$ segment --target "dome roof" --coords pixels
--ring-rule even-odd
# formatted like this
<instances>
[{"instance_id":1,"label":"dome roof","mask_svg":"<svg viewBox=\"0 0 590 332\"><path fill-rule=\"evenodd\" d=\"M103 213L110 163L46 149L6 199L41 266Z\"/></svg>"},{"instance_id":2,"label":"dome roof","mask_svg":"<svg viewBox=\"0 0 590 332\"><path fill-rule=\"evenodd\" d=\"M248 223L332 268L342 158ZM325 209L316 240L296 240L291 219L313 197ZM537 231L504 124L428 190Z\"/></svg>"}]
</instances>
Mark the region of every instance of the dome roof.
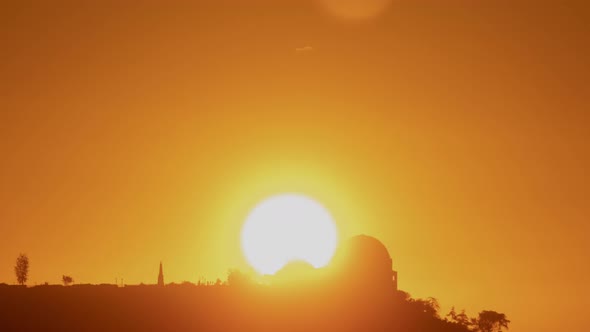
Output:
<instances>
[{"instance_id":1,"label":"dome roof","mask_svg":"<svg viewBox=\"0 0 590 332\"><path fill-rule=\"evenodd\" d=\"M371 236L363 235L358 235L351 238L347 241L346 245L348 252L352 259L357 258L365 260L384 262L390 261L391 257L387 249L384 244L377 239Z\"/></svg>"},{"instance_id":2,"label":"dome roof","mask_svg":"<svg viewBox=\"0 0 590 332\"><path fill-rule=\"evenodd\" d=\"M357 290L363 293L373 291L384 294L388 294L387 291L396 288L393 281L394 275L391 257L385 245L375 238L367 235L359 235L351 238L342 244L338 252L335 261L335 275L351 291Z\"/></svg>"},{"instance_id":3,"label":"dome roof","mask_svg":"<svg viewBox=\"0 0 590 332\"><path fill-rule=\"evenodd\" d=\"M361 269L366 271L368 270L372 271L386 269L391 270L392 264L392 260L386 247L380 241L373 237L365 235L357 235L347 240L339 249L335 258L335 264L344 268L357 270Z\"/></svg>"}]
</instances>

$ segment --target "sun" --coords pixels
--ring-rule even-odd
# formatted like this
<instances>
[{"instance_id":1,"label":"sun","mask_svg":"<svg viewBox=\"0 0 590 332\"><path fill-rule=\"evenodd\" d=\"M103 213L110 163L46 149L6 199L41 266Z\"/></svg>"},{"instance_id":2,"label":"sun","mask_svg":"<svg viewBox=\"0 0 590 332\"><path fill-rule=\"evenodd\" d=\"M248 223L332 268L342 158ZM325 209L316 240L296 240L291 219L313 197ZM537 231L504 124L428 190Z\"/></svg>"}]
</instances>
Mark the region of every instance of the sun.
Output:
<instances>
[{"instance_id":1,"label":"sun","mask_svg":"<svg viewBox=\"0 0 590 332\"><path fill-rule=\"evenodd\" d=\"M317 268L323 267L329 263L336 250L337 242L337 230L333 219L328 210L316 201L306 196L297 194L282 194L268 198L257 205L249 214L244 224L241 235L241 243L243 252L249 264L258 272L264 275L273 275L289 262L296 261L304 261Z\"/></svg>"}]
</instances>

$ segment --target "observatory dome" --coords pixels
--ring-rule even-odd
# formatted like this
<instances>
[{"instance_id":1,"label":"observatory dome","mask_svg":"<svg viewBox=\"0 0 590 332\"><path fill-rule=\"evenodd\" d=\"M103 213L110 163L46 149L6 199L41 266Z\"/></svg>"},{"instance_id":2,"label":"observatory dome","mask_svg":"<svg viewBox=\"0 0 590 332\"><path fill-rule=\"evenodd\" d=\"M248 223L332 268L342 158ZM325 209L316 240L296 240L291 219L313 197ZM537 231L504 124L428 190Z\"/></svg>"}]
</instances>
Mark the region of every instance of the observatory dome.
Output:
<instances>
[{"instance_id":1,"label":"observatory dome","mask_svg":"<svg viewBox=\"0 0 590 332\"><path fill-rule=\"evenodd\" d=\"M397 288L396 273L392 268L392 259L385 245L377 239L373 237L365 235L359 235L351 238L343 244L337 258L341 271L349 283L381 289L386 288Z\"/></svg>"}]
</instances>

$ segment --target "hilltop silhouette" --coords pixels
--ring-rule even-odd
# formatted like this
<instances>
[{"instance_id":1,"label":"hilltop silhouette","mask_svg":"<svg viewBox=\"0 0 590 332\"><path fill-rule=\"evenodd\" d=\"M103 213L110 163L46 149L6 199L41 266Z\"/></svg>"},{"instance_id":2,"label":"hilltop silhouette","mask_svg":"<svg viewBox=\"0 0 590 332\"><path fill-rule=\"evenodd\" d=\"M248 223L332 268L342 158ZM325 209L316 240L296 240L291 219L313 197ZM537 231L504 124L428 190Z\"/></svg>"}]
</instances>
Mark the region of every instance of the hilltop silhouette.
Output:
<instances>
[{"instance_id":1,"label":"hilltop silhouette","mask_svg":"<svg viewBox=\"0 0 590 332\"><path fill-rule=\"evenodd\" d=\"M0 325L3 331L307 331L417 331L465 332L470 331L493 332L508 327L509 321L504 314L488 310L471 319L463 312L457 314L454 308L447 316L441 315L437 299L414 299L407 293L397 289L397 273L392 268L392 260L385 246L375 238L363 235L352 238L343 245L329 267L316 269L304 262L292 262L275 275L264 277L261 282L238 270L231 270L225 282L164 284L162 263L159 270L157 281L154 285L71 285L73 278L64 275L64 285L44 285L32 287L0 284Z\"/></svg>"}]
</instances>

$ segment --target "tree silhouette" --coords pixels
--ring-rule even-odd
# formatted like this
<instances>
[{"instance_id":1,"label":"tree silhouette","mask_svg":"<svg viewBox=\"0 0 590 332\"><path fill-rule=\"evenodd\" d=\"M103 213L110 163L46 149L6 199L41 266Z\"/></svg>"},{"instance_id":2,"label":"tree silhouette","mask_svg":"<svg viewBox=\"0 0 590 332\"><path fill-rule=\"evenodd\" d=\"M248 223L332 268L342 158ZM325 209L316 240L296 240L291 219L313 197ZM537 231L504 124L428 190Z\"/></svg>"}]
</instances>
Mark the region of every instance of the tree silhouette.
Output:
<instances>
[{"instance_id":1,"label":"tree silhouette","mask_svg":"<svg viewBox=\"0 0 590 332\"><path fill-rule=\"evenodd\" d=\"M458 323L458 316L456 312L454 305L451 309L451 311L444 317L446 317L445 319L449 321L454 323Z\"/></svg>"},{"instance_id":2,"label":"tree silhouette","mask_svg":"<svg viewBox=\"0 0 590 332\"><path fill-rule=\"evenodd\" d=\"M473 322L466 314L464 309L458 314L456 313L455 308L456 307L452 307L451 311L445 316L449 318L447 320L451 322L462 326L466 328L473 326Z\"/></svg>"},{"instance_id":3,"label":"tree silhouette","mask_svg":"<svg viewBox=\"0 0 590 332\"><path fill-rule=\"evenodd\" d=\"M432 316L434 316L438 317L438 313L440 309L440 305L437 299L433 297L428 297L426 300L427 306L429 309L429 314L430 312Z\"/></svg>"},{"instance_id":4,"label":"tree silhouette","mask_svg":"<svg viewBox=\"0 0 590 332\"><path fill-rule=\"evenodd\" d=\"M67 286L73 283L74 281L72 277L70 276L63 275L62 277L62 281L65 287L66 286Z\"/></svg>"},{"instance_id":5,"label":"tree silhouette","mask_svg":"<svg viewBox=\"0 0 590 332\"><path fill-rule=\"evenodd\" d=\"M26 282L28 278L29 264L29 260L26 254L20 254L17 259L15 268L14 268L17 279L17 281L20 285L24 285Z\"/></svg>"},{"instance_id":6,"label":"tree silhouette","mask_svg":"<svg viewBox=\"0 0 590 332\"><path fill-rule=\"evenodd\" d=\"M426 299L409 299L409 303L413 305L415 309L428 315L434 317L439 317L438 312L440 310L440 306L437 299L433 298L434 297L430 297Z\"/></svg>"},{"instance_id":7,"label":"tree silhouette","mask_svg":"<svg viewBox=\"0 0 590 332\"><path fill-rule=\"evenodd\" d=\"M487 311L487 310L479 313L477 321L477 329L482 332L501 332L503 327L507 329L510 322L507 318L505 314L492 311Z\"/></svg>"},{"instance_id":8,"label":"tree silhouette","mask_svg":"<svg viewBox=\"0 0 590 332\"><path fill-rule=\"evenodd\" d=\"M245 286L251 284L252 280L250 276L237 269L229 269L228 274L227 281L229 286L236 286L240 287Z\"/></svg>"}]
</instances>

